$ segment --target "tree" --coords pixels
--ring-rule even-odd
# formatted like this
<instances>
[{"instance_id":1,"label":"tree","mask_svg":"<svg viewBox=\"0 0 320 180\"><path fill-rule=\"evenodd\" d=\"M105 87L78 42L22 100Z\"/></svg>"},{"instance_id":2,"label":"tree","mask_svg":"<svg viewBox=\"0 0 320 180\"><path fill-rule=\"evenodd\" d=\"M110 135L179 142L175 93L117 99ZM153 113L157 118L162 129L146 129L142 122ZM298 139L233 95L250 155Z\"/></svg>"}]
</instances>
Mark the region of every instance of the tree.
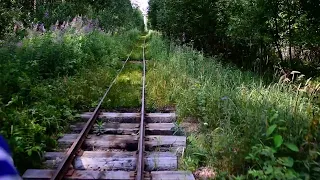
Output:
<instances>
[{"instance_id":1,"label":"tree","mask_svg":"<svg viewBox=\"0 0 320 180\"><path fill-rule=\"evenodd\" d=\"M312 69L316 69L317 63L320 62L320 50L319 46L320 38L320 14L319 10L320 6L318 1L306 0L204 0L200 2L189 0L150 0L149 16L150 26L154 29L161 31L172 39L181 39L181 35L185 35L187 42L192 42L195 48L203 50L207 53L212 54L223 54L224 57L231 60L240 66L248 69L257 70L262 73L268 69L273 69L274 65L279 64L303 71L307 75L311 69L305 69L302 62L311 59L314 64ZM309 56L301 55L305 49L310 51Z\"/></svg>"}]
</instances>

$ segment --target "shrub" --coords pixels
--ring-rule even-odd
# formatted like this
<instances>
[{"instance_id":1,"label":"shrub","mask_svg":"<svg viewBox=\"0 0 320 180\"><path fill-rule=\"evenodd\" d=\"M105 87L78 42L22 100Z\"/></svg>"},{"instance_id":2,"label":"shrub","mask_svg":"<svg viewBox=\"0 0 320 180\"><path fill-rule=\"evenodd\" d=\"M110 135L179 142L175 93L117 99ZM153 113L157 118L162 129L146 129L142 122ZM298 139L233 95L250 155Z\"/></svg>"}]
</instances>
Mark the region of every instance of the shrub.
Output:
<instances>
[{"instance_id":1,"label":"shrub","mask_svg":"<svg viewBox=\"0 0 320 180\"><path fill-rule=\"evenodd\" d=\"M305 136L311 133L310 126L320 121L312 115L318 113L318 108L314 102L313 97L305 91L309 84L297 86L275 83L267 84L262 79L250 72L243 72L231 65L224 65L219 62L219 56L211 57L205 57L202 53L185 46L178 46L164 42L159 35L154 34L149 41L149 54L154 62L149 64L147 82L148 89L147 91L148 107L153 109L162 107L166 105L175 105L181 121L186 117L193 117L200 124L200 129L188 138L189 146L186 150L184 163L186 168L193 170L201 166L207 166L229 174L246 174L247 170L252 164L248 163L245 158L254 146L261 143L266 143L265 134L272 124L268 124L271 117L275 119L273 123L277 124L281 123L281 128L278 132L285 142L290 142L301 148L306 141ZM291 156L298 161L305 161L309 156L306 150ZM304 165L298 163L293 168L298 172ZM319 153L319 147L311 149ZM318 136L312 136L313 141ZM318 158L314 157L312 161Z\"/></svg>"},{"instance_id":2,"label":"shrub","mask_svg":"<svg viewBox=\"0 0 320 180\"><path fill-rule=\"evenodd\" d=\"M26 168L39 167L43 152L53 150L56 146L56 139L66 128L69 123L75 120L75 115L80 111L94 107L101 96L114 77L118 70L122 65L121 60L128 55L134 44L138 39L139 32L135 30L130 31L123 34L112 35L97 30L87 33L71 29L64 32L58 31L50 32L40 35L33 35L24 39L17 45L14 43L5 43L0 48L1 63L0 64L0 81L1 85L0 100L0 133L8 140L13 152L13 157L16 165L22 173ZM116 93L113 97L117 97Z\"/></svg>"}]
</instances>

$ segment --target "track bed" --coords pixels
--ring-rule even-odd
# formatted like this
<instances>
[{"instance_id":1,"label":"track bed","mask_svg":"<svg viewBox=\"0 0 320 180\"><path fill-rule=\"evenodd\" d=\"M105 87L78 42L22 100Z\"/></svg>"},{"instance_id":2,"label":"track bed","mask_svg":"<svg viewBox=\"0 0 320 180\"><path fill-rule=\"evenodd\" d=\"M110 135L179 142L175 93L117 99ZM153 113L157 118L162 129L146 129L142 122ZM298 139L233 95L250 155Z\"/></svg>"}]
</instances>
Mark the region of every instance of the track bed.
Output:
<instances>
[{"instance_id":1,"label":"track bed","mask_svg":"<svg viewBox=\"0 0 320 180\"><path fill-rule=\"evenodd\" d=\"M141 109L137 110L138 112L125 113L111 112L101 112L101 105L112 86L128 61L130 55L123 65L121 69L114 80L108 88L93 112L88 112L81 114L81 120L70 126L70 133L64 135L58 139L59 147L57 152L46 152L44 156L44 169L29 169L23 174L23 179L75 179L80 180L89 179L132 180L130 179L140 180L144 179L149 180L195 180L192 172L178 171L178 160L181 153L186 146L186 136L177 136L175 127L176 113L145 113L145 84L146 64L144 56L144 45L143 48L143 60L141 64L143 64L141 103Z\"/></svg>"},{"instance_id":2,"label":"track bed","mask_svg":"<svg viewBox=\"0 0 320 180\"><path fill-rule=\"evenodd\" d=\"M73 170L69 171L69 175L65 176L65 179L134 179L137 164L139 124L137 122L140 118L139 113L101 113L100 117L103 122L99 128L104 132L98 135L94 133L96 129L92 129L83 144L81 150L74 159L72 165ZM191 172L177 171L178 167L178 160L179 156L186 146L186 137L174 135L175 131L175 126L174 122L176 118L175 113L150 113L146 115L147 119L146 129L145 144L146 149L144 159L145 170L144 179L193 180L193 176ZM58 166L62 159L66 156L66 152L78 136L80 131L84 128L85 124L83 121L70 126L71 132L63 136L58 140L60 149L65 149L64 151L56 152L47 152L44 156L45 160L44 165L49 169L29 169L23 176L24 179L50 179L54 171ZM80 116L85 120L88 119L92 113L84 113Z\"/></svg>"}]
</instances>

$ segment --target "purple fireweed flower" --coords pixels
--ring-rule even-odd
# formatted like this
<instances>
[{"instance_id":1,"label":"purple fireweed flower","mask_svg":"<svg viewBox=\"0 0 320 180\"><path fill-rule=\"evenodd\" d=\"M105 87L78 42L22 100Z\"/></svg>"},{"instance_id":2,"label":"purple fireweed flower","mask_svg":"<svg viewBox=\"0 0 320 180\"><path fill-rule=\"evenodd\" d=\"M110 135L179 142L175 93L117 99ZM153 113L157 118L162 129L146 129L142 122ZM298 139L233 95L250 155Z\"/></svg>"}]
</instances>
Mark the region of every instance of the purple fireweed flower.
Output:
<instances>
[{"instance_id":1,"label":"purple fireweed flower","mask_svg":"<svg viewBox=\"0 0 320 180\"><path fill-rule=\"evenodd\" d=\"M87 25L84 27L84 32L87 33L89 33L91 31L91 27Z\"/></svg>"},{"instance_id":2,"label":"purple fireweed flower","mask_svg":"<svg viewBox=\"0 0 320 180\"><path fill-rule=\"evenodd\" d=\"M55 25L51 25L50 28L51 31L55 31L57 28L57 26Z\"/></svg>"},{"instance_id":3,"label":"purple fireweed flower","mask_svg":"<svg viewBox=\"0 0 320 180\"><path fill-rule=\"evenodd\" d=\"M49 17L49 12L47 10L44 14L44 17L47 18Z\"/></svg>"},{"instance_id":4,"label":"purple fireweed flower","mask_svg":"<svg viewBox=\"0 0 320 180\"><path fill-rule=\"evenodd\" d=\"M16 46L18 47L22 47L23 45L23 43L21 41L17 43Z\"/></svg>"}]
</instances>

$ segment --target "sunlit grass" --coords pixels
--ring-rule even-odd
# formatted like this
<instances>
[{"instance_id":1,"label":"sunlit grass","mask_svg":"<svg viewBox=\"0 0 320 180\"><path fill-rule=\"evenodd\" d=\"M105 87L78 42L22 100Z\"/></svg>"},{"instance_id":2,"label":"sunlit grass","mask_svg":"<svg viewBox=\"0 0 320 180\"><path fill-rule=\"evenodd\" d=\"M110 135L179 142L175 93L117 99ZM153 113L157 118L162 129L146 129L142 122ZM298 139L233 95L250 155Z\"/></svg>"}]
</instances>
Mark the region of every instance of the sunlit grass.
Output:
<instances>
[{"instance_id":1,"label":"sunlit grass","mask_svg":"<svg viewBox=\"0 0 320 180\"><path fill-rule=\"evenodd\" d=\"M278 121L283 121L286 128L281 132L286 141L297 143L303 142L305 131L303 130L308 129L312 119L312 97L308 98L304 92L298 91L296 87L290 85L274 83L272 84L266 84L262 79L250 72L243 72L236 68L229 65L222 65L216 58L206 58L202 53L194 51L190 48L171 45L171 51L168 45L158 36L153 36L150 41L149 50L153 63L148 64L147 89L148 108L154 109L170 105L175 105L181 121L185 117L193 117L200 125L200 130L188 138L188 146L183 163L185 169L194 170L200 166L207 166L231 173L238 172L242 169L245 163L245 158L253 143L259 143L268 126L267 120L272 117L276 116Z\"/></svg>"},{"instance_id":2,"label":"sunlit grass","mask_svg":"<svg viewBox=\"0 0 320 180\"><path fill-rule=\"evenodd\" d=\"M41 154L45 151L52 151L57 144L57 136L65 132L65 128L72 122L77 120L74 115L95 108L100 99L122 66L122 60L126 60L126 54L130 52L139 37L139 31L133 30L114 35L96 31L86 34L76 34L72 31L63 33L57 32L50 32L30 38L22 39L22 46L0 46L0 53L3 61L0 67L0 81L1 85L0 98L0 132L8 141L12 149L15 163L22 174L26 168L38 168L41 164ZM141 70L140 66L128 65L107 97L105 108L124 107L137 107L140 103L140 92Z\"/></svg>"},{"instance_id":3,"label":"sunlit grass","mask_svg":"<svg viewBox=\"0 0 320 180\"><path fill-rule=\"evenodd\" d=\"M140 64L134 64L128 63L116 81L116 82L112 88L104 104L103 105L104 108L116 109L121 108L136 108L140 107L141 99L142 67Z\"/></svg>"},{"instance_id":4,"label":"sunlit grass","mask_svg":"<svg viewBox=\"0 0 320 180\"><path fill-rule=\"evenodd\" d=\"M142 58L143 50L145 36L141 36L140 38L133 48L132 55L131 53L130 60L137 60L142 61L143 57Z\"/></svg>"}]
</instances>

